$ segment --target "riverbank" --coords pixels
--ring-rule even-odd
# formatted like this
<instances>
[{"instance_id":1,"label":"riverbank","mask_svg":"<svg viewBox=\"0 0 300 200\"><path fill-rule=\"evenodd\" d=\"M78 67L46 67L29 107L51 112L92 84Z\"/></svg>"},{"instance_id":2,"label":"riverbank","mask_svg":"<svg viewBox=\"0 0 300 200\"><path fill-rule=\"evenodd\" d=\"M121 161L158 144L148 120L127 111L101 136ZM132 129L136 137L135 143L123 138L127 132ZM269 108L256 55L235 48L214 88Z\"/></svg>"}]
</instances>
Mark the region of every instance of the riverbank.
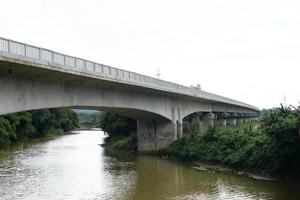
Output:
<instances>
[{"instance_id":1,"label":"riverbank","mask_svg":"<svg viewBox=\"0 0 300 200\"><path fill-rule=\"evenodd\" d=\"M173 157L185 162L196 163L208 163L212 165L224 166L227 168L234 169L241 173L247 172L249 176L256 178L280 177L282 179L298 179L300 172L300 140L298 132L300 125L300 107L295 108L291 106L287 107L281 106L281 107L265 110L264 111L258 122L246 123L234 126L213 126L204 131L199 126L199 118L198 113L187 118L183 124L184 137L177 140L168 147L159 151L159 154ZM106 138L104 148L116 151L132 151L137 145L137 141L132 139L136 136L136 122L128 118L113 114L105 113L101 117L100 122L100 126L104 131L108 133L108 137Z\"/></svg>"},{"instance_id":2,"label":"riverbank","mask_svg":"<svg viewBox=\"0 0 300 200\"><path fill-rule=\"evenodd\" d=\"M120 157L120 153L123 156L146 155L151 156L155 156L162 160L169 160L179 162L183 164L185 163L188 166L196 170L203 171L220 172L234 174L241 176L245 176L256 180L271 181L277 181L281 178L279 177L273 177L269 175L264 174L260 174L256 172L250 171L240 170L228 167L221 165L211 164L200 162L184 162L183 160L179 159L173 157L173 158L168 155L164 154L160 152L142 153L138 153L134 147L135 147L134 142L129 140L132 140L128 138L124 138L122 139L116 139L107 143L103 143L101 146L104 148L108 155L116 157ZM284 177L281 177L282 180L284 180ZM289 180L291 179L286 179Z\"/></svg>"},{"instance_id":3,"label":"riverbank","mask_svg":"<svg viewBox=\"0 0 300 200\"><path fill-rule=\"evenodd\" d=\"M244 171L238 170L224 166L220 165L210 165L205 163L197 162L192 162L191 164L193 169L204 171L209 170L214 172L215 171L229 173L238 174L236 175L246 176L253 179L257 180L272 181L276 181L279 179L277 178L265 175L259 174L257 174L253 172Z\"/></svg>"},{"instance_id":4,"label":"riverbank","mask_svg":"<svg viewBox=\"0 0 300 200\"><path fill-rule=\"evenodd\" d=\"M106 151L112 154L120 153L124 153L129 154L127 153L137 154L137 139L136 135L132 135L128 137L109 137L109 136L104 139L104 143L100 146L104 147L105 151Z\"/></svg>"},{"instance_id":5,"label":"riverbank","mask_svg":"<svg viewBox=\"0 0 300 200\"><path fill-rule=\"evenodd\" d=\"M258 179L273 179L290 180L299 182L300 178L300 139L298 134L300 118L300 110L289 107L281 107L265 111L259 122L243 124L238 126L220 127L217 126L211 127L206 131L195 131L190 134L187 134L170 145L168 148L161 150L161 153L191 163L202 163L196 164L199 169L205 169L209 168L233 171Z\"/></svg>"}]
</instances>

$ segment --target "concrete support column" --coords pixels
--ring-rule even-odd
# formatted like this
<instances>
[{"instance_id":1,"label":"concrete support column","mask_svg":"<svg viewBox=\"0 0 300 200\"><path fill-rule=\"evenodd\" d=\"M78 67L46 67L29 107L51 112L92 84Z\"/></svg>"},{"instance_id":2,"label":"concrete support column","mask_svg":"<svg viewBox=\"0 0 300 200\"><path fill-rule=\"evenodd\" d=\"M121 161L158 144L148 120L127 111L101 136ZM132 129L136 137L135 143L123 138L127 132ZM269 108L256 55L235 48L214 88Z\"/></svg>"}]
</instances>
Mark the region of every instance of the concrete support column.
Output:
<instances>
[{"instance_id":1,"label":"concrete support column","mask_svg":"<svg viewBox=\"0 0 300 200\"><path fill-rule=\"evenodd\" d=\"M237 114L237 118L238 116L237 120L237 124L241 124L245 123L245 114L241 113L239 114Z\"/></svg>"},{"instance_id":2,"label":"concrete support column","mask_svg":"<svg viewBox=\"0 0 300 200\"><path fill-rule=\"evenodd\" d=\"M183 124L182 126L183 123L181 118L178 122L177 120L177 134L178 138L182 138L183 134Z\"/></svg>"},{"instance_id":3,"label":"concrete support column","mask_svg":"<svg viewBox=\"0 0 300 200\"><path fill-rule=\"evenodd\" d=\"M145 152L154 152L158 151L158 150L166 147L174 141L175 141L174 136L177 133L173 131L177 125L168 120L138 120L137 123L137 130L138 148L138 152L142 153Z\"/></svg>"},{"instance_id":4,"label":"concrete support column","mask_svg":"<svg viewBox=\"0 0 300 200\"><path fill-rule=\"evenodd\" d=\"M223 119L219 119L219 124L223 126L226 126L227 124L227 119L225 118L221 118Z\"/></svg>"},{"instance_id":5,"label":"concrete support column","mask_svg":"<svg viewBox=\"0 0 300 200\"><path fill-rule=\"evenodd\" d=\"M228 113L219 113L217 116L217 123L222 126L226 126L227 124L228 119L227 121L227 119L229 115Z\"/></svg>"},{"instance_id":6,"label":"concrete support column","mask_svg":"<svg viewBox=\"0 0 300 200\"><path fill-rule=\"evenodd\" d=\"M215 125L214 124L215 114L214 114L210 112L208 113L206 113L202 114L201 127L201 131L206 131L211 125L211 127Z\"/></svg>"},{"instance_id":7,"label":"concrete support column","mask_svg":"<svg viewBox=\"0 0 300 200\"><path fill-rule=\"evenodd\" d=\"M236 118L232 118L231 121L231 123L230 124L235 126L236 124L237 126L237 122Z\"/></svg>"},{"instance_id":8,"label":"concrete support column","mask_svg":"<svg viewBox=\"0 0 300 200\"><path fill-rule=\"evenodd\" d=\"M227 119L225 118L224 117L222 125L225 126L227 126Z\"/></svg>"},{"instance_id":9,"label":"concrete support column","mask_svg":"<svg viewBox=\"0 0 300 200\"><path fill-rule=\"evenodd\" d=\"M208 118L209 126L214 126L215 121L216 117L216 115L215 114L210 112L208 115Z\"/></svg>"},{"instance_id":10,"label":"concrete support column","mask_svg":"<svg viewBox=\"0 0 300 200\"><path fill-rule=\"evenodd\" d=\"M243 124L243 118L237 118L236 121L237 124Z\"/></svg>"},{"instance_id":11,"label":"concrete support column","mask_svg":"<svg viewBox=\"0 0 300 200\"><path fill-rule=\"evenodd\" d=\"M230 125L234 125L234 127L237 123L237 114L236 113L232 113L230 117L231 117L230 120Z\"/></svg>"},{"instance_id":12,"label":"concrete support column","mask_svg":"<svg viewBox=\"0 0 300 200\"><path fill-rule=\"evenodd\" d=\"M179 135L178 137L178 126L176 122L176 121L172 123L172 127L174 135L173 133L173 139L174 141L178 139Z\"/></svg>"}]
</instances>

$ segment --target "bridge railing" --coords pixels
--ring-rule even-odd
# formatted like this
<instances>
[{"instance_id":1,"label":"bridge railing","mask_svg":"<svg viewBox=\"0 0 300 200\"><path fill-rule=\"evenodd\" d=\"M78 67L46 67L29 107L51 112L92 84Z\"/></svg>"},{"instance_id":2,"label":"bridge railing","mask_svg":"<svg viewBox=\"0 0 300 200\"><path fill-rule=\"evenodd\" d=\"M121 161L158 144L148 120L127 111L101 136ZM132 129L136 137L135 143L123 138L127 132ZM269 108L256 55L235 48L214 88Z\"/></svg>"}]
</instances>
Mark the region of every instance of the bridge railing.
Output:
<instances>
[{"instance_id":1,"label":"bridge railing","mask_svg":"<svg viewBox=\"0 0 300 200\"><path fill-rule=\"evenodd\" d=\"M130 84L134 84L152 88L160 90L164 90L182 94L186 94L192 96L196 96L200 98L241 106L248 107L254 109L258 109L250 105L224 97L193 88L162 80L136 73L93 62L83 59L59 53L46 49L11 40L0 37L0 51L8 56L12 55L17 57L23 59L38 63L46 64L50 66L82 72L107 78L126 82Z\"/></svg>"}]
</instances>

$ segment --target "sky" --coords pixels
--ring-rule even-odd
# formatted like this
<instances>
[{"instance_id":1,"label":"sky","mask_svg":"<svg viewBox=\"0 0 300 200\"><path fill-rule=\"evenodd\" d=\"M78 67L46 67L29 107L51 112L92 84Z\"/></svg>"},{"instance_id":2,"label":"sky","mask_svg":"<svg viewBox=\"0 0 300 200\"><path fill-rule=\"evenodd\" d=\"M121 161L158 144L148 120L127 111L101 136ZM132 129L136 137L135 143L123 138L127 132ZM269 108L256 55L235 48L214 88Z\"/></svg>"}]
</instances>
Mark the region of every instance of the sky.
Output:
<instances>
[{"instance_id":1,"label":"sky","mask_svg":"<svg viewBox=\"0 0 300 200\"><path fill-rule=\"evenodd\" d=\"M300 1L288 0L212 0L206 1L194 0L69 0L0 0L0 37L8 38L108 65L155 77L159 68L162 79L188 86L200 84L203 90L245 102L261 108L269 108L278 106L282 103L298 106L300 99Z\"/></svg>"}]
</instances>

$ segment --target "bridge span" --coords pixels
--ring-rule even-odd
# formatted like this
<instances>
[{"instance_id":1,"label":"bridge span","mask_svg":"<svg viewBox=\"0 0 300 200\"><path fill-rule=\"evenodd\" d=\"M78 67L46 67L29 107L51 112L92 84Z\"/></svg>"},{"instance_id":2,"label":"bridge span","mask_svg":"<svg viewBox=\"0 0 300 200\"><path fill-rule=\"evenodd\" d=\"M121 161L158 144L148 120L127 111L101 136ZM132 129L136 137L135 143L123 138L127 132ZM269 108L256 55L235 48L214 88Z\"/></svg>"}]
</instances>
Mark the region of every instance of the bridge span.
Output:
<instances>
[{"instance_id":1,"label":"bridge span","mask_svg":"<svg viewBox=\"0 0 300 200\"><path fill-rule=\"evenodd\" d=\"M196 112L201 112L207 124L215 122L225 125L246 122L251 120L259 115L259 109L248 104L201 90L196 89L158 79L133 72L120 69L59 53L47 49L41 48L7 39L0 38L0 115L38 109L63 107L93 109L118 113L137 120L138 147L139 152L148 151L155 151L165 147L182 135L182 121L184 117Z\"/></svg>"}]
</instances>

